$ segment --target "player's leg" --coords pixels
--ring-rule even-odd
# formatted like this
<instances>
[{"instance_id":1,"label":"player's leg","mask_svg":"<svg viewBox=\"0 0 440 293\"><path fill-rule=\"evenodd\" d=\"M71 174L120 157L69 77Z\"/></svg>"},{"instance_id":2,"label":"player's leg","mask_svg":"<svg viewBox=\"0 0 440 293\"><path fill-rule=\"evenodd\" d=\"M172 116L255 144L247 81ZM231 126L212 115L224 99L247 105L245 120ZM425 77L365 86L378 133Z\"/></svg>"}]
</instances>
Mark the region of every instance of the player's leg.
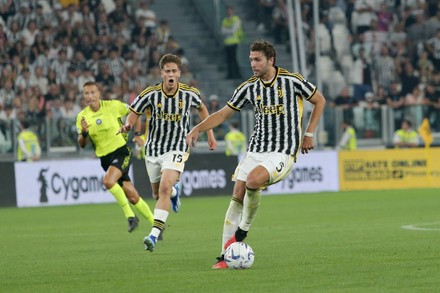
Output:
<instances>
[{"instance_id":1,"label":"player's leg","mask_svg":"<svg viewBox=\"0 0 440 293\"><path fill-rule=\"evenodd\" d=\"M237 230L235 234L236 241L242 241L246 236L255 218L261 199L261 190L265 188L269 185L277 182L287 177L293 168L294 162L294 157L289 155L278 153L268 153L264 154L259 154L265 156L261 163L252 170L247 177L246 184L246 193L244 203L243 214Z\"/></svg>"},{"instance_id":2,"label":"player's leg","mask_svg":"<svg viewBox=\"0 0 440 293\"><path fill-rule=\"evenodd\" d=\"M140 196L138 192L134 186L131 181L123 181L123 185L122 187L125 193L127 198L129 201L144 218L147 219L150 224L153 225L154 219L153 213L148 205Z\"/></svg>"},{"instance_id":3,"label":"player's leg","mask_svg":"<svg viewBox=\"0 0 440 293\"><path fill-rule=\"evenodd\" d=\"M224 253L225 245L228 240L232 237L237 229L239 224L241 220L243 209L243 202L245 194L245 188L246 182L240 180L236 180L234 187L233 195L231 199L230 203L225 215L224 223L223 227L222 244L222 256Z\"/></svg>"},{"instance_id":4,"label":"player's leg","mask_svg":"<svg viewBox=\"0 0 440 293\"><path fill-rule=\"evenodd\" d=\"M154 211L154 222L153 227L149 235L144 238L144 242L146 250L153 251L154 248L159 237L165 228L165 224L168 216L171 204L171 194L174 186L184 168L184 164L188 154L181 152L170 152L158 157L146 157L145 160L148 174L151 181L159 185L153 186L153 194L158 194L157 202Z\"/></svg>"},{"instance_id":5,"label":"player's leg","mask_svg":"<svg viewBox=\"0 0 440 293\"><path fill-rule=\"evenodd\" d=\"M122 187L123 185L123 181L129 181L128 170L131 163L131 149L127 146L123 146L101 159L101 164L106 173L103 179L103 183L112 194L121 207L128 222L128 232L131 232L138 227L139 220L133 212L128 202L127 197Z\"/></svg>"},{"instance_id":6,"label":"player's leg","mask_svg":"<svg viewBox=\"0 0 440 293\"><path fill-rule=\"evenodd\" d=\"M242 213L238 223L237 224L234 231L230 232L230 236L228 239L224 234L223 243L223 251L232 243L238 241L243 241L247 234L246 234L248 230L243 230L240 224L243 222L243 217L246 210L249 215L248 205L253 203L255 201L259 202L259 194L256 194L255 199L249 202L247 191L247 179L255 180L255 175L250 177L250 173L260 166L259 166L265 158L265 154L253 153L250 152L245 154L244 158L241 160L234 173L233 178L236 182L234 189L234 194L240 195L241 202L242 206ZM257 205L254 210L259 206ZM255 194L251 194L252 197Z\"/></svg>"},{"instance_id":7,"label":"player's leg","mask_svg":"<svg viewBox=\"0 0 440 293\"><path fill-rule=\"evenodd\" d=\"M218 269L222 269L227 268L226 262L224 260L224 256L226 244L231 238L233 238L237 229L242 216L243 208L243 200L245 193L245 182L240 180L236 180L234 187L234 191L228 209L227 209L224 221L223 228L222 240L221 253L220 257L217 257L217 263L211 268Z\"/></svg>"},{"instance_id":8,"label":"player's leg","mask_svg":"<svg viewBox=\"0 0 440 293\"><path fill-rule=\"evenodd\" d=\"M247 178L246 185L246 194L244 200L243 214L237 230L235 234L236 241L243 241L246 236L255 217L261 200L261 191L262 187L266 186L268 181L270 180L270 176L267 169L260 165L254 168L249 174Z\"/></svg>"},{"instance_id":9,"label":"player's leg","mask_svg":"<svg viewBox=\"0 0 440 293\"><path fill-rule=\"evenodd\" d=\"M174 184L170 196L172 210L177 213L180 210L181 204L180 198L182 190L181 191L182 187L179 181L180 175L183 172L185 163L188 158L188 153L184 152L173 151L165 155L164 160L163 169L168 169L175 170L179 172L179 176Z\"/></svg>"},{"instance_id":10,"label":"player's leg","mask_svg":"<svg viewBox=\"0 0 440 293\"><path fill-rule=\"evenodd\" d=\"M164 169L162 172L161 178L159 186L159 198L156 204L154 211L154 223L151 231L149 235L144 238L144 242L146 250L153 251L154 248L161 232L165 227L166 221L168 217L170 208L171 206L170 197L173 186L179 177L180 173L176 170Z\"/></svg>"},{"instance_id":11,"label":"player's leg","mask_svg":"<svg viewBox=\"0 0 440 293\"><path fill-rule=\"evenodd\" d=\"M159 198L156 204L154 213L155 217L155 225L158 220L158 225L162 227L165 223L168 216L171 204L170 199L170 195L174 184L180 175L178 171L167 169L163 169L161 179L159 186ZM151 234L157 237L159 233L162 228L158 227L157 228L153 227Z\"/></svg>"},{"instance_id":12,"label":"player's leg","mask_svg":"<svg viewBox=\"0 0 440 293\"><path fill-rule=\"evenodd\" d=\"M245 162L240 164L242 170L239 171L237 179L242 179L246 174L246 191L243 203L243 213L239 224L234 234L224 245L225 250L231 243L238 241L243 241L246 237L255 218L261 199L261 190L267 186L283 179L288 176L293 167L294 159L292 156L279 153L263 153L261 154L251 153L246 155Z\"/></svg>"},{"instance_id":13,"label":"player's leg","mask_svg":"<svg viewBox=\"0 0 440 293\"><path fill-rule=\"evenodd\" d=\"M119 178L122 176L121 170L114 166L110 166L105 174L103 179L103 183L109 191L115 198L118 204L122 209L124 214L127 219L135 217L135 215L131 209L123 189L118 183Z\"/></svg>"},{"instance_id":14,"label":"player's leg","mask_svg":"<svg viewBox=\"0 0 440 293\"><path fill-rule=\"evenodd\" d=\"M226 249L233 243L239 241L243 241L246 237L252 223L256 215L261 199L261 187L265 186L269 180L270 176L266 169L261 166L257 166L249 173L247 181L243 190L245 190L245 194L243 202L243 210L241 218L239 223L236 229L233 234L224 244L224 249Z\"/></svg>"},{"instance_id":15,"label":"player's leg","mask_svg":"<svg viewBox=\"0 0 440 293\"><path fill-rule=\"evenodd\" d=\"M235 233L241 220L243 209L243 202L245 195L246 178L249 172L258 164L258 160L250 153L246 153L243 159L239 163L232 177L235 182L233 195L224 219L223 228L221 252L221 256L217 257L217 261L212 268L217 269L222 269L227 268L224 258L225 249L233 242L235 242Z\"/></svg>"},{"instance_id":16,"label":"player's leg","mask_svg":"<svg viewBox=\"0 0 440 293\"><path fill-rule=\"evenodd\" d=\"M177 181L173 186L171 194L170 193L171 206L174 212L179 212L181 204L180 198L182 190L181 190L182 188L180 182Z\"/></svg>"},{"instance_id":17,"label":"player's leg","mask_svg":"<svg viewBox=\"0 0 440 293\"><path fill-rule=\"evenodd\" d=\"M145 157L145 164L148 176L151 183L152 192L153 194L153 198L157 201L159 200L159 188L161 177L161 161L156 157ZM156 244L156 240L160 240L155 238L154 238L147 235L144 240L145 249L152 252ZM152 229L158 229L162 231L166 227L163 225L158 225L161 223L158 221L156 221L156 216L162 218L161 214L156 212L157 202L154 210L153 218L153 225Z\"/></svg>"},{"instance_id":18,"label":"player's leg","mask_svg":"<svg viewBox=\"0 0 440 293\"><path fill-rule=\"evenodd\" d=\"M159 198L159 185L160 181L154 183L151 183L151 187L153 194L153 198L157 201ZM163 235L166 227L164 226L159 235L157 239L158 240L163 240ZM154 214L153 216L153 225L154 223ZM160 178L158 179L160 180Z\"/></svg>"}]
</instances>

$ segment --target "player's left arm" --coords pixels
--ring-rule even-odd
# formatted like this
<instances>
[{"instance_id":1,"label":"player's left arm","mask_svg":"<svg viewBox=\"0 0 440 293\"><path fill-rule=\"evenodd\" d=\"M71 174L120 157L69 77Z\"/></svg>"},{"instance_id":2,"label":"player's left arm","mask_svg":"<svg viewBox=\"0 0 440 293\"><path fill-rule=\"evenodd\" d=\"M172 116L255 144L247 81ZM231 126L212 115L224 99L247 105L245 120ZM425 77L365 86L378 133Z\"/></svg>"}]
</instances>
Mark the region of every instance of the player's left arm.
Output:
<instances>
[{"instance_id":1,"label":"player's left arm","mask_svg":"<svg viewBox=\"0 0 440 293\"><path fill-rule=\"evenodd\" d=\"M215 138L214 133L212 129L211 129L207 131L208 139L208 143L210 151L211 150L215 150L217 146L217 143ZM198 107L198 113L201 121L205 120L209 115L209 113L205 105L203 103L199 109Z\"/></svg>"},{"instance_id":2,"label":"player's left arm","mask_svg":"<svg viewBox=\"0 0 440 293\"><path fill-rule=\"evenodd\" d=\"M302 153L308 153L308 151L314 148L314 140L313 136L315 132L319 122L320 117L321 117L326 104L326 101L323 95L317 90L316 90L312 97L307 100L314 105L311 114L305 133L308 133L304 136L302 146Z\"/></svg>"},{"instance_id":3,"label":"player's left arm","mask_svg":"<svg viewBox=\"0 0 440 293\"><path fill-rule=\"evenodd\" d=\"M138 121L140 114L137 113L133 111L131 111L127 116L124 126L123 124L117 133L117 134L121 133L125 133L129 132Z\"/></svg>"}]
</instances>

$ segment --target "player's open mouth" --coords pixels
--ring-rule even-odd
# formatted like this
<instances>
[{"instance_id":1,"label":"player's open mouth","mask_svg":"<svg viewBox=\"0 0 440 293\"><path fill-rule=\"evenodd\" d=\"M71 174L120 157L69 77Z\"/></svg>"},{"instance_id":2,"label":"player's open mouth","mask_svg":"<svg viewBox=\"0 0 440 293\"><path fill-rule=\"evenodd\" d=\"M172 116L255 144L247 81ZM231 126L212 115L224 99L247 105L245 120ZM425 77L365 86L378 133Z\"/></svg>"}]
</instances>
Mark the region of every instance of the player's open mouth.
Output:
<instances>
[{"instance_id":1,"label":"player's open mouth","mask_svg":"<svg viewBox=\"0 0 440 293\"><path fill-rule=\"evenodd\" d=\"M174 81L174 79L169 79L169 83L173 83Z\"/></svg>"}]
</instances>

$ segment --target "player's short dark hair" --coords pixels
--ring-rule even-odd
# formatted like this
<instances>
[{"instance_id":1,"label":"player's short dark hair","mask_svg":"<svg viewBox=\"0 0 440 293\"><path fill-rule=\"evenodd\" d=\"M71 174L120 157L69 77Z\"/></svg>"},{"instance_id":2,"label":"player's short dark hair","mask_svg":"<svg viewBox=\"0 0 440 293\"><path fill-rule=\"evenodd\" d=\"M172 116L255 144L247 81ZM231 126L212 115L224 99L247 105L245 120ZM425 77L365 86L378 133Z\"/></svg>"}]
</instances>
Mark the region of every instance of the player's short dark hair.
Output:
<instances>
[{"instance_id":1,"label":"player's short dark hair","mask_svg":"<svg viewBox=\"0 0 440 293\"><path fill-rule=\"evenodd\" d=\"M276 51L272 43L262 39L258 40L257 40L250 44L250 50L251 52L255 51L262 52L265 56L267 59L272 58L274 59L274 64L275 66L276 58Z\"/></svg>"},{"instance_id":2,"label":"player's short dark hair","mask_svg":"<svg viewBox=\"0 0 440 293\"><path fill-rule=\"evenodd\" d=\"M99 87L98 86L97 82L93 81L87 81L83 84L83 88L87 86L95 86Z\"/></svg>"},{"instance_id":3,"label":"player's short dark hair","mask_svg":"<svg viewBox=\"0 0 440 293\"><path fill-rule=\"evenodd\" d=\"M180 57L177 56L173 54L166 54L160 59L159 64L159 66L161 70L164 68L165 64L172 63L176 63L180 71L181 67L181 65L182 65Z\"/></svg>"}]
</instances>

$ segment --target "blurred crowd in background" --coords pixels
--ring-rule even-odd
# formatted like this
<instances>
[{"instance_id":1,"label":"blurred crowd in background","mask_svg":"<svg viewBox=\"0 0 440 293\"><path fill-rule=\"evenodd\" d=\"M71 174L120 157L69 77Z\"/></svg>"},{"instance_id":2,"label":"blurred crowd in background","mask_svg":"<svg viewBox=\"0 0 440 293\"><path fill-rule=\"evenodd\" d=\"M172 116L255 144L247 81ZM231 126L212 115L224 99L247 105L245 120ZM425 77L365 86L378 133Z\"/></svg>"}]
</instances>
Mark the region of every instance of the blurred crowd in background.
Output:
<instances>
[{"instance_id":1,"label":"blurred crowd in background","mask_svg":"<svg viewBox=\"0 0 440 293\"><path fill-rule=\"evenodd\" d=\"M119 99L129 104L145 86L160 83L161 77L158 63L162 54L173 53L182 57L182 73L180 81L195 86L196 81L189 69L189 63L183 50L172 36L166 19L159 18L154 11L149 8L149 1L53 1L49 1L22 0L20 1L0 1L0 67L1 73L0 88L0 129L6 140L10 140L8 128L11 120L22 121L27 119L45 144L46 127L52 127L51 132L58 134L51 142L51 146L76 144L76 131L74 127L76 116L85 105L81 95L83 83L88 80L96 80L100 84L104 99ZM48 126L45 122L47 118L55 122Z\"/></svg>"},{"instance_id":2,"label":"blurred crowd in background","mask_svg":"<svg viewBox=\"0 0 440 293\"><path fill-rule=\"evenodd\" d=\"M81 94L83 83L88 80L98 81L105 99L119 99L129 104L144 87L162 81L158 62L163 53L175 53L183 58L181 82L197 86L197 72L191 72L190 62L170 29L165 15L157 15L150 7L150 1L113 0L55 1L19 0L0 0L0 142L5 141L3 151L11 151L11 132L9 127L20 127L20 121L28 120L41 140L43 150L47 142L46 133L52 132L50 145L76 145L76 131L74 125L77 113L85 106ZM434 131L440 131L440 6L438 0L320 0L320 23L317 32L313 30L312 0L301 0L301 8L308 64L314 64L314 35L319 34L324 92L332 107L343 109L344 117L355 125L371 123L373 129L380 119L363 115L360 122L354 107L359 106L370 109L385 107L393 109L397 127L403 119L412 119L414 123L427 116ZM257 29L262 35L271 36L276 44L289 44L287 7L286 0L248 0L253 4L249 10L257 21ZM213 93L203 93L211 113L223 105ZM225 133L220 129L220 140Z\"/></svg>"},{"instance_id":3,"label":"blurred crowd in background","mask_svg":"<svg viewBox=\"0 0 440 293\"><path fill-rule=\"evenodd\" d=\"M321 54L320 63L324 87L322 91L334 107L344 109L344 119L360 127L364 124L371 124L374 128L370 132L365 134L366 138L374 133L380 125L380 111L372 111L370 117L365 111L354 108L375 109L386 106L394 111L395 127L399 128L402 121L407 118L414 123L419 123L423 117L429 117L430 123L434 131L440 131L440 2L436 0L330 0L320 1L320 22L316 32L313 28L313 0L301 0L301 10L308 66L313 66L315 61L314 48L315 33L318 36ZM287 5L286 0L260 0L258 10L253 12L258 18L258 30L274 35L276 44L289 44L289 35Z\"/></svg>"}]
</instances>

